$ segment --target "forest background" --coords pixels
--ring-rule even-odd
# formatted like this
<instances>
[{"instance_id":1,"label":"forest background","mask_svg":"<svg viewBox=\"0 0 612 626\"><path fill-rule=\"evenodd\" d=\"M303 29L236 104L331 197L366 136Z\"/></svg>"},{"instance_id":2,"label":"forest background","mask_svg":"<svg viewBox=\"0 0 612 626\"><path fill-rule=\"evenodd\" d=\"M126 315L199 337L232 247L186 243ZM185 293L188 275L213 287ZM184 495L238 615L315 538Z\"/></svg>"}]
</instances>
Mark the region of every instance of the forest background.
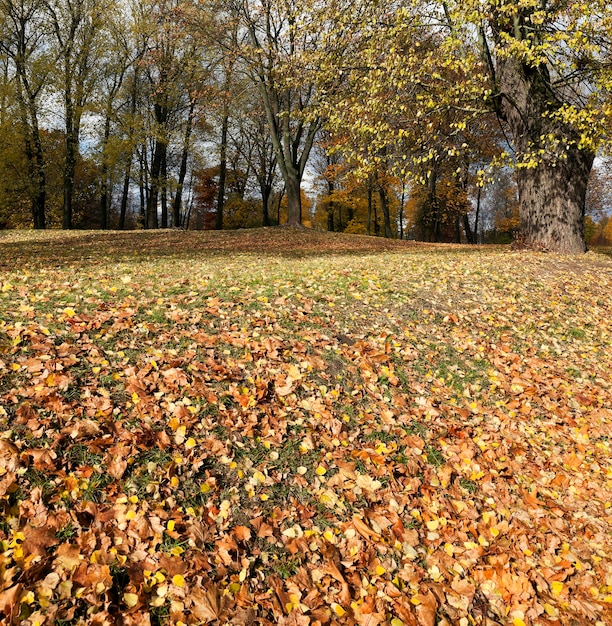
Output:
<instances>
[{"instance_id":1,"label":"forest background","mask_svg":"<svg viewBox=\"0 0 612 626\"><path fill-rule=\"evenodd\" d=\"M152 228L219 229L302 223L319 229L431 241L482 243L517 240L560 251L584 251L584 243L605 244L612 240L610 175L605 150L609 130L610 20L604 3L522 2L520 7L503 3L396 2L300 2L228 0L125 0L2 0L0 52L0 224L6 228ZM538 234L531 213L561 204L542 219L554 232L569 214L575 234Z\"/></svg>"}]
</instances>

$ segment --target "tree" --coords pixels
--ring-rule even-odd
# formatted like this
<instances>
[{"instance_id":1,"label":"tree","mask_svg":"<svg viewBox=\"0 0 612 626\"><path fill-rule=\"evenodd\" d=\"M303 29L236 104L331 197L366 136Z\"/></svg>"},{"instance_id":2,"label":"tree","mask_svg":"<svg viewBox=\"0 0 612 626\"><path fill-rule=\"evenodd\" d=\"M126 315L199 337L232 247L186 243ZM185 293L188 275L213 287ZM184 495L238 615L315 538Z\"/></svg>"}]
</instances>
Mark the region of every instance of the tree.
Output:
<instances>
[{"instance_id":1,"label":"tree","mask_svg":"<svg viewBox=\"0 0 612 626\"><path fill-rule=\"evenodd\" d=\"M242 42L241 54L249 73L259 90L278 166L285 184L287 208L287 224L299 226L302 222L302 212L300 187L306 166L320 123L320 117L312 112L312 105L316 98L316 91L308 62L308 54L313 52L320 43L321 32L316 29L312 20L313 4L305 0L293 3L276 0L237 0L231 4L233 14L245 30L246 40Z\"/></svg>"},{"instance_id":2,"label":"tree","mask_svg":"<svg viewBox=\"0 0 612 626\"><path fill-rule=\"evenodd\" d=\"M125 14L108 11L106 15L107 25L107 44L100 60L98 75L98 88L95 94L95 104L92 108L94 112L101 116L103 123L99 149L100 171L99 192L100 226L103 230L109 228L113 182L117 167L126 147L118 127L121 116L120 111L126 104L124 86L131 70L135 72L135 67L142 54L142 50L131 36L133 30L127 22ZM135 101L128 95L128 101L133 104L129 109L133 117ZM125 212L122 216L122 228L125 223Z\"/></svg>"},{"instance_id":3,"label":"tree","mask_svg":"<svg viewBox=\"0 0 612 626\"><path fill-rule=\"evenodd\" d=\"M18 124L13 124L13 119L6 119L0 125L0 170L2 174L0 181L0 228L15 227L24 227L30 225L32 216L31 212L29 187L28 168L24 146L23 127Z\"/></svg>"},{"instance_id":4,"label":"tree","mask_svg":"<svg viewBox=\"0 0 612 626\"><path fill-rule=\"evenodd\" d=\"M63 228L68 229L73 228L73 199L75 172L79 155L81 123L86 106L94 90L94 84L97 78L97 64L102 51L102 40L100 36L105 22L105 15L109 8L105 0L52 0L45 3L56 42L58 58L56 80L58 89L62 96L64 111L65 139L64 176Z\"/></svg>"},{"instance_id":5,"label":"tree","mask_svg":"<svg viewBox=\"0 0 612 626\"><path fill-rule=\"evenodd\" d=\"M527 244L566 253L585 252L584 225L586 189L597 146L601 138L597 122L596 108L602 101L592 89L600 83L603 61L601 43L603 38L612 34L610 23L602 24L597 12L608 12L606 3L596 1L591 3L538 1L532 0L518 4L486 2L486 13L480 9L482 50L485 54L487 75L493 108L509 129L515 151L521 228ZM474 24L473 17L466 14L466 7L457 5L453 9L461 23Z\"/></svg>"},{"instance_id":6,"label":"tree","mask_svg":"<svg viewBox=\"0 0 612 626\"><path fill-rule=\"evenodd\" d=\"M353 126L353 135L361 136L360 149L368 148L365 160L376 161L383 146L395 149L404 141L405 170L418 161L431 162L448 149L445 142L436 144L441 121L450 131L449 137L469 126L479 115L494 112L507 133L510 150L499 150L516 165L522 235L527 245L574 254L585 251L583 227L587 182L597 148L609 138L611 73L608 53L612 37L612 14L603 0L586 3L574 1L524 0L518 3L501 0L486 2L479 0L432 2L412 1L390 5L371 0L353 3L350 17L341 18L336 29L338 40L351 28L350 46L357 61L344 61L339 57L321 58L322 84L330 84L336 76L343 76L345 88L341 101L334 100L327 111L331 120ZM338 15L342 8L338 0L329 9Z\"/></svg>"},{"instance_id":7,"label":"tree","mask_svg":"<svg viewBox=\"0 0 612 626\"><path fill-rule=\"evenodd\" d=\"M610 222L609 217L612 206L612 162L608 159L599 159L592 169L587 191L586 204L585 233L585 239L590 246L597 245L610 245L612 238L604 236Z\"/></svg>"},{"instance_id":8,"label":"tree","mask_svg":"<svg viewBox=\"0 0 612 626\"><path fill-rule=\"evenodd\" d=\"M242 114L236 125L233 141L235 151L241 156L247 168L252 174L256 180L261 202L262 217L261 223L264 227L272 225L272 215L271 198L278 179L277 160L268 129L265 114L260 108L258 99L252 98L242 106Z\"/></svg>"},{"instance_id":9,"label":"tree","mask_svg":"<svg viewBox=\"0 0 612 626\"><path fill-rule=\"evenodd\" d=\"M45 17L43 0L0 0L0 49L10 62L10 67L6 65L7 77L13 72L12 80L15 84L14 94L16 98L19 120L23 130L23 138L28 172L30 204L34 228L44 229L46 224L46 186L45 163L40 123L41 111L41 102L45 95L50 71L52 67L50 52L43 43L48 33Z\"/></svg>"}]
</instances>

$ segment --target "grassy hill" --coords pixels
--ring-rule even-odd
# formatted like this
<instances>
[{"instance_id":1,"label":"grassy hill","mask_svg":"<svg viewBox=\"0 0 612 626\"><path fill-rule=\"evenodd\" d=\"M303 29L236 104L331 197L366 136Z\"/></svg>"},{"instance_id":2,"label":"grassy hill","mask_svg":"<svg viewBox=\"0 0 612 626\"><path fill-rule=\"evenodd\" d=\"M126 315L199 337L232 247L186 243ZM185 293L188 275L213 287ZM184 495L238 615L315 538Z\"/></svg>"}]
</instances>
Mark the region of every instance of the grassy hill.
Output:
<instances>
[{"instance_id":1,"label":"grassy hill","mask_svg":"<svg viewBox=\"0 0 612 626\"><path fill-rule=\"evenodd\" d=\"M612 624L612 259L592 253L574 258L496 248L429 245L280 228L216 233L170 232L101 233L83 232L0 232L0 609L7 624L407 624L599 624Z\"/></svg>"}]
</instances>

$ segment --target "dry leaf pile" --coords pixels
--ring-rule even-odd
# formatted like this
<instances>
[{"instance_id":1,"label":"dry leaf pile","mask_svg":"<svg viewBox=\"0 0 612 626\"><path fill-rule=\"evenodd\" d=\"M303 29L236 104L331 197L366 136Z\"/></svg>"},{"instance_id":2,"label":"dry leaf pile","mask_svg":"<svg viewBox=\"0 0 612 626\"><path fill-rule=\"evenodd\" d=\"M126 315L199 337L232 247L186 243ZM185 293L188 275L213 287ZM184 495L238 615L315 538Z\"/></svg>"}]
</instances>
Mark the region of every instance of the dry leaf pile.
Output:
<instances>
[{"instance_id":1,"label":"dry leaf pile","mask_svg":"<svg viewBox=\"0 0 612 626\"><path fill-rule=\"evenodd\" d=\"M612 261L592 253L577 259L499 249L429 246L281 229L225 233L12 233L0 238L0 607L6 624L359 624L363 625L612 624Z\"/></svg>"}]
</instances>

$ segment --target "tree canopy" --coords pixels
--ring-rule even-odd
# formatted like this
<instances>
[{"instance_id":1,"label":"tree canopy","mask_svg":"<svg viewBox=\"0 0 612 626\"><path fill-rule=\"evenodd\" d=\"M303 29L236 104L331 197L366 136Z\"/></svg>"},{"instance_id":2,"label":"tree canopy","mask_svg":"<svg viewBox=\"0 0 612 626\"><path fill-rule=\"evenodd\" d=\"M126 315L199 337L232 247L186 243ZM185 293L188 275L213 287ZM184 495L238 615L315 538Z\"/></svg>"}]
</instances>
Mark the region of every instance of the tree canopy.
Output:
<instances>
[{"instance_id":1,"label":"tree canopy","mask_svg":"<svg viewBox=\"0 0 612 626\"><path fill-rule=\"evenodd\" d=\"M335 179L328 192L370 187L373 195L357 230L372 231L365 222L377 209L384 218L378 233L388 237L406 233L401 197L420 203L416 213L434 221L433 239L443 237L442 219L450 219L448 233L456 240L476 242L485 225L486 191L500 175L509 177L517 197L520 226L513 232L527 246L564 252L583 252L587 186L595 158L608 150L612 112L612 18L606 2L556 2L548 0L439 2L356 0L284 2L280 0L127 0L119 5L98 0L1 0L0 7L1 112L3 130L20 135L19 149L3 148L3 163L23 162L26 168L3 188L3 220L8 227L29 222L36 228L59 225L99 227L223 227L230 190L226 181L244 175L245 225L272 224L279 218L282 196L286 197L288 224L312 223L313 215L303 213L301 202L304 181L313 178L317 154L334 155ZM83 158L96 170L97 197L82 220L73 221L76 167ZM200 172L216 170L216 198L210 209L216 218L190 221ZM43 133L61 130L65 146L60 154L50 154ZM49 158L62 161L63 180L46 180ZM403 188L397 211L390 202L394 188ZM328 210L327 227L348 227L346 220L333 220ZM443 196L455 188L465 208ZM427 233L423 222L415 232Z\"/></svg>"}]
</instances>

